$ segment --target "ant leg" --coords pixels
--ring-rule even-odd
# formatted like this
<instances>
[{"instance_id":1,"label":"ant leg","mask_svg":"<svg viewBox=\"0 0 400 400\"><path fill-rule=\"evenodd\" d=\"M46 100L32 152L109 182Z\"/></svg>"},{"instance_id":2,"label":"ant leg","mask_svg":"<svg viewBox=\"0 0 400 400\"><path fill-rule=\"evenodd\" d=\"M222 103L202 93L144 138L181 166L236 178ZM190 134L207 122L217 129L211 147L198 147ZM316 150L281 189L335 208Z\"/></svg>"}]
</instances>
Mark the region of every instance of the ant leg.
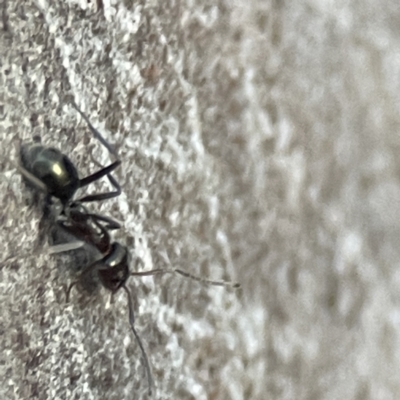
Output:
<instances>
[{"instance_id":1,"label":"ant leg","mask_svg":"<svg viewBox=\"0 0 400 400\"><path fill-rule=\"evenodd\" d=\"M52 226L59 216L61 212L61 209L57 209L52 201L52 197L49 193L45 198L42 211L42 215L39 222L38 248L42 248L45 241L45 236L51 232Z\"/></svg>"},{"instance_id":2,"label":"ant leg","mask_svg":"<svg viewBox=\"0 0 400 400\"><path fill-rule=\"evenodd\" d=\"M39 226L38 231L39 229L38 238L38 248L42 248L45 241L45 237L49 233L51 224L49 218L51 214L51 198L48 194L44 202L42 215L39 222Z\"/></svg>"},{"instance_id":3,"label":"ant leg","mask_svg":"<svg viewBox=\"0 0 400 400\"><path fill-rule=\"evenodd\" d=\"M71 283L67 289L66 294L66 300L67 304L69 302L70 294L70 293L72 289L78 282L79 281L75 281Z\"/></svg>"},{"instance_id":4,"label":"ant leg","mask_svg":"<svg viewBox=\"0 0 400 400\"><path fill-rule=\"evenodd\" d=\"M80 179L80 187L86 186L95 181L109 174L121 164L121 160L118 160L105 167L104 166L101 170L94 173L84 178ZM115 186L119 187L118 182Z\"/></svg>"},{"instance_id":5,"label":"ant leg","mask_svg":"<svg viewBox=\"0 0 400 400\"><path fill-rule=\"evenodd\" d=\"M116 190L115 191L97 194L91 195L86 196L77 200L76 202L86 202L101 201L117 197L122 193L121 188L118 182L109 174L107 174L107 177L112 185ZM97 173L81 180L81 186L87 185L89 183L84 182L84 185L82 185L82 182L89 178L90 178L97 174ZM105 175L102 175L98 178L94 179L89 182L90 183L100 178ZM114 163L109 166L112 166L118 162L118 166L120 163L120 161L118 161ZM102 172L105 168L102 170L98 172Z\"/></svg>"},{"instance_id":6,"label":"ant leg","mask_svg":"<svg viewBox=\"0 0 400 400\"><path fill-rule=\"evenodd\" d=\"M16 166L19 171L28 182L37 189L42 191L42 192L46 193L48 192L47 187L43 182L32 174L21 165L20 164Z\"/></svg>"},{"instance_id":7,"label":"ant leg","mask_svg":"<svg viewBox=\"0 0 400 400\"><path fill-rule=\"evenodd\" d=\"M232 287L236 289L241 287L239 283L224 281L216 281L197 276L176 268L173 269L156 269L147 271L135 272L131 272L131 276L148 276L161 274L168 273L176 273L187 278L206 284L217 286L221 286Z\"/></svg>"},{"instance_id":8,"label":"ant leg","mask_svg":"<svg viewBox=\"0 0 400 400\"><path fill-rule=\"evenodd\" d=\"M121 228L121 223L109 217L94 213L90 213L86 207L80 203L73 202L69 208L67 217L72 221L77 224L87 224L90 219L104 234L104 230L113 230ZM106 223L104 227L99 221ZM61 224L64 228L66 227L64 223Z\"/></svg>"},{"instance_id":9,"label":"ant leg","mask_svg":"<svg viewBox=\"0 0 400 400\"><path fill-rule=\"evenodd\" d=\"M74 241L76 242L65 243L57 245L53 245L49 247L48 254L56 254L68 251L76 250L84 246L84 242L82 241Z\"/></svg>"},{"instance_id":10,"label":"ant leg","mask_svg":"<svg viewBox=\"0 0 400 400\"><path fill-rule=\"evenodd\" d=\"M78 279L72 282L67 289L66 294L66 301L68 304L70 297L70 293L73 287L77 285L80 282L84 280L85 275L89 275L90 274L99 266L99 262L97 261L96 261L81 272Z\"/></svg>"},{"instance_id":11,"label":"ant leg","mask_svg":"<svg viewBox=\"0 0 400 400\"><path fill-rule=\"evenodd\" d=\"M78 112L87 124L88 126L95 138L97 138L110 153L116 156L116 151L113 146L108 143L106 139L102 136L98 130L94 128L94 127L91 123L86 115L80 110L75 102L76 101L72 101L73 106Z\"/></svg>"},{"instance_id":12,"label":"ant leg","mask_svg":"<svg viewBox=\"0 0 400 400\"><path fill-rule=\"evenodd\" d=\"M105 222L107 225L106 224L104 228L110 230L120 229L121 228L121 224L113 219L109 217L104 216L97 214L87 213L86 215L92 219L92 220Z\"/></svg>"},{"instance_id":13,"label":"ant leg","mask_svg":"<svg viewBox=\"0 0 400 400\"><path fill-rule=\"evenodd\" d=\"M117 160L111 164L106 167L104 167L99 171L88 176L80 180L80 187L86 186L91 183L109 174L121 164L121 160ZM115 184L116 188L119 187L118 183Z\"/></svg>"},{"instance_id":14,"label":"ant leg","mask_svg":"<svg viewBox=\"0 0 400 400\"><path fill-rule=\"evenodd\" d=\"M134 316L133 305L130 291L128 289L124 284L122 287L125 291L127 295L128 300L129 320L130 325L132 331L139 346L141 350L144 362L148 380L148 394L151 395L152 393L153 380L152 378L151 371L148 359L142 343L140 338L134 326L135 319Z\"/></svg>"},{"instance_id":15,"label":"ant leg","mask_svg":"<svg viewBox=\"0 0 400 400\"><path fill-rule=\"evenodd\" d=\"M57 226L63 231L75 238L76 239L72 242L78 245L80 241L82 241L97 249L101 254L109 254L111 241L108 229L117 228L117 223L109 228L104 226L95 219L85 214L79 212L72 215L70 215L67 220L63 221L61 220L57 221ZM94 270L96 268L88 266L89 270ZM76 247L73 243L70 245ZM78 249L80 246L76 246ZM63 251L62 247L60 251Z\"/></svg>"},{"instance_id":16,"label":"ant leg","mask_svg":"<svg viewBox=\"0 0 400 400\"><path fill-rule=\"evenodd\" d=\"M116 190L112 192L97 194L86 196L78 201L82 202L101 201L109 199L115 197L119 196L121 193L121 188L119 184L115 178L108 172L107 177L111 184ZM97 174L94 174L90 176L81 180L81 187L88 184L100 178L101 177L97 177L93 180L90 180L90 182L85 181L91 179ZM99 162L90 154L91 160L94 163L100 168L101 168L100 172L105 170ZM110 165L113 165L119 162L118 166L122 161L118 160L114 163ZM111 169L109 172L113 171Z\"/></svg>"}]
</instances>

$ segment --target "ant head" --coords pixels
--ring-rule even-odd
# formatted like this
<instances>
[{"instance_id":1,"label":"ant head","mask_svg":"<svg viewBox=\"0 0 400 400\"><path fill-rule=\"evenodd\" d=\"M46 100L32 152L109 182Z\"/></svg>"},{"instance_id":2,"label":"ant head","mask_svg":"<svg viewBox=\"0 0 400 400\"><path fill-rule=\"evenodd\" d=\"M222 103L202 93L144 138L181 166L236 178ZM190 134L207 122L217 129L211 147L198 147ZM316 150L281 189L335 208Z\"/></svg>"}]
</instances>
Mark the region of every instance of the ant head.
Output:
<instances>
[{"instance_id":1,"label":"ant head","mask_svg":"<svg viewBox=\"0 0 400 400\"><path fill-rule=\"evenodd\" d=\"M111 250L109 254L100 261L101 265L98 270L99 277L104 287L114 293L122 287L130 276L129 265L129 256L127 248L116 242L111 244Z\"/></svg>"}]
</instances>

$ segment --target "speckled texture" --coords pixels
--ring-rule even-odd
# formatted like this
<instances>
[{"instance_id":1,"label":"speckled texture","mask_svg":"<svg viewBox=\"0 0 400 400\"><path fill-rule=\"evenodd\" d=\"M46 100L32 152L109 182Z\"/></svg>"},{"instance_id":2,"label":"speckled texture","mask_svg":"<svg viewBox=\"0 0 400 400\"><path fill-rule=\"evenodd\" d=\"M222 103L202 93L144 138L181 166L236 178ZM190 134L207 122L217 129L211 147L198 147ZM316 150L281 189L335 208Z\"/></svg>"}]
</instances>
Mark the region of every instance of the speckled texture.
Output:
<instances>
[{"instance_id":1,"label":"speckled texture","mask_svg":"<svg viewBox=\"0 0 400 400\"><path fill-rule=\"evenodd\" d=\"M102 289L90 297L76 289L69 304L65 304L65 288L73 279L76 260L65 255L51 256L37 246L40 211L15 168L20 144L40 135L44 143L64 150L85 175L97 169L89 154L104 165L111 161L109 153L94 139L69 102L72 97L103 135L118 149L123 165L115 174L123 189L123 196L91 207L124 222L115 238L130 247L137 269L175 266L196 274L241 281L242 292L205 287L178 277L131 279L129 285L136 298L137 327L148 353L156 384L154 399L204 400L325 399L398 400L400 391L400 313L399 237L400 197L398 149L400 109L399 7L396 1L333 2L323 1L289 2L262 0L213 1L33 0L20 1L0 0L2 17L0 24L0 193L2 260L14 256L0 268L0 359L0 399L146 399L146 383L139 350L129 330L124 293L118 294L109 306L109 294ZM93 189L107 189L107 182L100 182Z\"/></svg>"}]
</instances>

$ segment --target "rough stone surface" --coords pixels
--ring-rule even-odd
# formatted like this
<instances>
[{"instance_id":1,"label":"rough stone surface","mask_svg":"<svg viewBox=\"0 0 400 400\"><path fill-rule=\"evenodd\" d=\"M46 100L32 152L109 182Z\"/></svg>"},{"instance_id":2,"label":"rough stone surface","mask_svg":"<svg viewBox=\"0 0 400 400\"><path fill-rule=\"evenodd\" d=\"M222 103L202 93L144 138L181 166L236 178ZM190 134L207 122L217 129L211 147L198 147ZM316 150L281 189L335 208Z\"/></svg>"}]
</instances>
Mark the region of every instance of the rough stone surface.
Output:
<instances>
[{"instance_id":1,"label":"rough stone surface","mask_svg":"<svg viewBox=\"0 0 400 400\"><path fill-rule=\"evenodd\" d=\"M40 135L45 145L57 147L70 157L84 176L98 169L92 158L106 166L113 158L92 135L70 103L72 98L120 154L122 165L115 173L124 191L118 199L90 205L91 209L122 221L124 226L113 237L130 247L136 269L178 267L207 277L240 280L244 289L237 293L171 276L130 280L129 286L135 295L136 325L148 353L155 381L154 399L239 400L260 399L398 399L400 391L400 268L400 187L399 183L400 57L399 6L394 0L284 2L268 0L167 0L163 1L95 0L0 0L0 206L2 254L0 260L0 399L147 399L147 387L140 352L129 330L124 292L117 294L109 305L109 294L103 289L90 296L76 289L68 305L65 301L65 288L74 278L76 258L47 254L47 246L38 248L40 208L16 169L20 145ZM95 183L89 190L100 191L109 188L107 180Z\"/></svg>"}]
</instances>

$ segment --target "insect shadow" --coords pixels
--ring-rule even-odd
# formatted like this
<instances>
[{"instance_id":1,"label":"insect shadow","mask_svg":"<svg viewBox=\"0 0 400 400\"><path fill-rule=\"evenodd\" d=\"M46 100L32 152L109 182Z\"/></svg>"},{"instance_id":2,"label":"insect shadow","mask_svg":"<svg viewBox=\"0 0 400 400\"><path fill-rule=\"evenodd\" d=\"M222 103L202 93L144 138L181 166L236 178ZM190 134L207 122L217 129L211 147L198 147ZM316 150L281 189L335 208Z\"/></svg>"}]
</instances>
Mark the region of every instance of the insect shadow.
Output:
<instances>
[{"instance_id":1,"label":"insect shadow","mask_svg":"<svg viewBox=\"0 0 400 400\"><path fill-rule=\"evenodd\" d=\"M84 287L86 283L97 279L102 285L113 294L122 289L127 297L130 328L141 351L148 382L148 392L151 396L154 383L147 354L135 327L135 319L132 295L126 284L130 276L142 277L172 273L206 284L229 287L240 288L239 284L226 281L216 281L190 274L178 268L163 269L159 268L146 271L130 271L131 257L127 247L116 241L112 241L109 231L120 228L120 224L108 217L90 212L84 204L95 201L101 201L118 196L121 192L120 186L110 173L121 164L119 159L108 166L84 178L80 179L76 168L67 156L57 149L44 147L39 143L21 146L21 164L19 168L27 183L46 195L44 210L42 219L47 219L50 215L53 229L60 229L80 243L85 243L98 251L99 258L83 268L78 277L67 289L66 298L68 302L71 290L75 285L79 284ZM88 185L106 175L116 191L89 195L75 200L74 196L78 189ZM112 154L116 155L111 146L91 124L85 114L74 105L88 125L91 131ZM53 246L50 253L57 253L76 248L67 244ZM60 212L54 212L53 197L61 202L62 208Z\"/></svg>"}]
</instances>

